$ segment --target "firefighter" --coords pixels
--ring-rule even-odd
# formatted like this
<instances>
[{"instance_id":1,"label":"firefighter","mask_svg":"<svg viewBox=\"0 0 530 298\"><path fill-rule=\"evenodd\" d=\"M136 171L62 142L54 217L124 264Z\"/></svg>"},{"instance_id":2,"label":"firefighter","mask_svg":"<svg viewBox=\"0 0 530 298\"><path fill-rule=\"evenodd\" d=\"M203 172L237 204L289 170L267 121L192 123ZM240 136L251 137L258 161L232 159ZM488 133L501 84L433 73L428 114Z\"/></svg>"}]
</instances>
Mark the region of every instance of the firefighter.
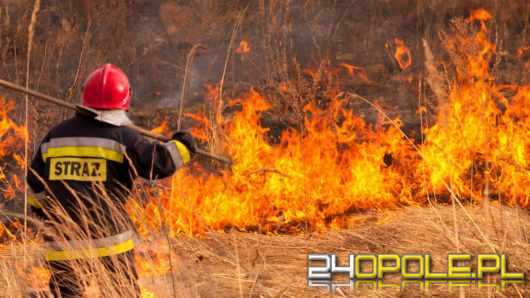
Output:
<instances>
[{"instance_id":1,"label":"firefighter","mask_svg":"<svg viewBox=\"0 0 530 298\"><path fill-rule=\"evenodd\" d=\"M96 119L79 114L53 127L42 140L28 170L28 202L33 212L43 219L46 225L62 236L45 234L44 238L51 250L45 254L51 270L50 290L55 297L69 298L82 296L85 288L74 268L83 260L90 264L99 261L112 280L113 273L119 273L122 279L116 287L123 286L123 277L130 283L126 297L139 297L139 290L136 283L137 275L134 265L133 241L130 221L116 220L121 217L128 218L124 205L131 193L134 179L138 176L147 179L160 179L172 176L177 170L190 161L196 150L196 141L188 132L178 132L172 135L172 141L164 144L149 140L135 131L122 126L132 123L125 114L129 109L131 91L127 76L119 69L109 63L94 70L88 77L82 89L82 108L89 110L97 115Z\"/></svg>"}]
</instances>

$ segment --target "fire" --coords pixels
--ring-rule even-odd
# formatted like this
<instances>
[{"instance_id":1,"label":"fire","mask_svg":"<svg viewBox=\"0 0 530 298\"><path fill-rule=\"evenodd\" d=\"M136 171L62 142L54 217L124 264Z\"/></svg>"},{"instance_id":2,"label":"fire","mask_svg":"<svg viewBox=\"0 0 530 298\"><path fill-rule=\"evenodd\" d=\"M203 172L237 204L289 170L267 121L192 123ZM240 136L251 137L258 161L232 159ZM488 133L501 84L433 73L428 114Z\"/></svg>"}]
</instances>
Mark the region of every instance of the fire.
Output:
<instances>
[{"instance_id":1,"label":"fire","mask_svg":"<svg viewBox=\"0 0 530 298\"><path fill-rule=\"evenodd\" d=\"M424 144L417 144L419 152L415 150L398 129L381 116L376 123L367 123L348 106L347 96L332 96L329 104L322 107L312 103L305 105L300 125L304 130L287 129L282 132L276 145L269 142L269 129L261 125L261 116L271 110L271 103L254 89L235 98L222 98L239 111L227 116L218 113L209 118L206 112L186 116L198 121L193 133L203 141L211 140L215 134L221 152L236 162L230 169L209 170L196 163L178 172L173 179L163 181L160 186L146 186L147 194L157 193L163 208L152 198L144 211L143 220L130 213L142 235L159 228L157 223L148 228L142 226L142 222L164 217L173 234L203 235L210 228L218 233L228 228L251 231L302 233L305 229L320 230L325 228L342 229L356 225L347 215L353 210L391 209L403 206L417 206L423 204L431 194L448 194L444 181L450 181L454 191L463 201L476 202L483 198L482 189L487 182L502 200L526 208L530 207L530 196L524 186L530 183L528 157L530 142L525 136L530 129L530 85L499 86L489 71L490 60L497 48L488 41L485 23L491 16L484 10L473 11L467 22L480 21L481 31L471 33L463 42L474 46L462 47L457 38L447 35L444 44L454 57L460 57L461 63L437 63L445 66L454 65L459 80L446 90L445 107L437 117L437 124L422 128ZM410 51L401 40L395 39L397 60L403 70L411 65ZM218 98L219 87L207 86L206 96L214 111L221 111L225 103ZM352 77L359 77L369 82L362 68L340 62ZM154 132L169 133L167 119ZM157 256L158 268L167 268L168 260ZM344 75L344 71L330 70L329 63L326 71L335 76ZM138 261L145 275L150 274L143 261ZM398 127L403 125L401 119L392 119ZM289 86L280 83L280 92ZM136 208L132 201L127 208ZM315 71L303 70L314 76ZM418 107L419 113L427 107Z\"/></svg>"},{"instance_id":2,"label":"fire","mask_svg":"<svg viewBox=\"0 0 530 298\"><path fill-rule=\"evenodd\" d=\"M404 70L410 66L412 61L411 60L410 50L407 48L402 40L396 38L395 40L396 48L395 58L398 62L400 66L401 69Z\"/></svg>"},{"instance_id":3,"label":"fire","mask_svg":"<svg viewBox=\"0 0 530 298\"><path fill-rule=\"evenodd\" d=\"M518 48L517 53L517 55L520 59L523 55L523 53L529 50L530 50L530 47L526 46L528 47L522 47Z\"/></svg>"},{"instance_id":4,"label":"fire","mask_svg":"<svg viewBox=\"0 0 530 298\"><path fill-rule=\"evenodd\" d=\"M28 135L26 129L22 126L18 126L13 120L8 117L8 114L13 110L14 106L14 102L12 101L6 102L5 98L0 98L0 156L4 157L13 153L22 148L24 140ZM13 136L9 136L11 131Z\"/></svg>"},{"instance_id":5,"label":"fire","mask_svg":"<svg viewBox=\"0 0 530 298\"><path fill-rule=\"evenodd\" d=\"M268 129L260 125L261 115L269 110L271 104L254 90L230 101L230 105L240 104L241 108L222 124L226 137L223 150L236 162L231 171L221 170L219 175L209 172L197 164L176 174L173 193L169 188L159 191L167 210L174 210L166 218L174 233L198 235L206 231L203 221L214 231L221 231L228 227L236 227L241 230L276 232L300 232L307 228L318 230L322 228L342 229L355 225L346 214L353 209L390 209L402 206L415 206L425 203L428 194L446 194L448 190L441 180L451 181L455 192L461 199L476 202L483 198L482 189L487 180L502 199L528 208L530 198L523 186L530 182L527 174L530 143L525 136L530 127L529 86L498 86L488 72L489 60L496 47L487 41L485 29L476 33L472 41L482 50L471 53L462 53L455 41L445 40L446 45L465 59L465 63L456 67L459 85L449 89L445 111L439 115L436 125L423 128L424 144L417 144L420 153L409 144L396 127L386 125L389 121L381 117L377 124L369 124L360 118L338 97L327 108L321 109L310 103L305 108L304 135L295 130L284 131L277 146L267 142ZM402 68L410 66L410 55L402 41L396 40L407 57ZM508 98L502 91L508 88L516 94ZM354 74L358 69L341 63ZM393 121L400 127L403 122L398 118ZM500 111L499 102L506 108ZM151 210L157 210L153 201Z\"/></svg>"},{"instance_id":6,"label":"fire","mask_svg":"<svg viewBox=\"0 0 530 298\"><path fill-rule=\"evenodd\" d=\"M6 102L5 98L0 98L0 157L3 157L0 161L0 187L1 187L4 199L8 200L15 197L17 190L24 192L24 184L20 182L16 172L6 172L5 169L11 159L15 161L19 166L20 173L24 170L25 162L23 156L17 153L23 152L24 140L28 138L26 127L17 125L8 115L14 108L14 102L12 101Z\"/></svg>"},{"instance_id":7,"label":"fire","mask_svg":"<svg viewBox=\"0 0 530 298\"><path fill-rule=\"evenodd\" d=\"M491 14L487 11L485 9L481 8L482 9L472 10L471 9L470 16L466 21L468 22L472 22L475 20L477 20L481 22L481 30L484 31L486 30L485 21L487 21L491 19L492 18Z\"/></svg>"},{"instance_id":8,"label":"fire","mask_svg":"<svg viewBox=\"0 0 530 298\"><path fill-rule=\"evenodd\" d=\"M236 53L242 54L244 53L248 53L250 50L249 46L247 42L248 41L242 40L239 45L240 46L236 49Z\"/></svg>"},{"instance_id":9,"label":"fire","mask_svg":"<svg viewBox=\"0 0 530 298\"><path fill-rule=\"evenodd\" d=\"M363 79L364 80L368 83L372 83L371 82L365 75L365 72L363 68L354 66L344 63L340 63L340 66L346 67L349 73L352 78L355 78L356 76Z\"/></svg>"},{"instance_id":10,"label":"fire","mask_svg":"<svg viewBox=\"0 0 530 298\"><path fill-rule=\"evenodd\" d=\"M50 273L49 269L39 266L37 266L32 268L30 273L26 275L24 279L29 286L31 291L39 291L44 289L48 289L49 285L50 277Z\"/></svg>"},{"instance_id":11,"label":"fire","mask_svg":"<svg viewBox=\"0 0 530 298\"><path fill-rule=\"evenodd\" d=\"M151 128L151 133L152 132L160 134L168 134L169 132L169 127L167 125L168 118L166 116L162 124L152 129Z\"/></svg>"},{"instance_id":12,"label":"fire","mask_svg":"<svg viewBox=\"0 0 530 298\"><path fill-rule=\"evenodd\" d=\"M247 42L248 41L242 40L239 45L240 46L236 49L236 53L243 54L250 52L250 48ZM240 59L243 61L245 60L245 55L242 55Z\"/></svg>"},{"instance_id":13,"label":"fire","mask_svg":"<svg viewBox=\"0 0 530 298\"><path fill-rule=\"evenodd\" d=\"M159 241L161 242L149 244L149 246L145 245L140 245L135 247L135 262L139 277L141 278L145 277L162 276L170 273L172 265L176 267L175 261L177 257L174 252L170 251L168 246L165 242ZM170 262L170 253L171 257L172 262Z\"/></svg>"},{"instance_id":14,"label":"fire","mask_svg":"<svg viewBox=\"0 0 530 298\"><path fill-rule=\"evenodd\" d=\"M247 231L302 233L306 230L340 229L351 228L356 223L347 213L375 209L384 210L388 216L378 222L386 222L393 214L392 209L405 206L420 206L433 194L447 195L448 191L443 181L449 182L460 199L471 203L479 202L484 198L483 189L487 183L503 202L530 208L530 195L525 186L530 184L529 163L530 140L527 136L530 129L530 85L497 85L489 69L496 46L488 41L485 23L492 17L486 10L475 10L466 23L480 21L481 29L462 41L472 46L461 47L460 40L449 34L444 41L446 48L461 59L461 63L436 62L438 66L454 65L458 80L446 90L445 106L439 114L434 125L422 127L424 143L416 144L419 150L415 150L398 129L403 124L400 118L393 119L394 126L380 115L377 123L367 123L348 106L347 96L331 96L331 102L323 108L312 103L306 105L301 125L304 130L287 129L282 132L276 145L269 142L269 128L262 126L261 115L271 110L271 103L254 89L236 98L222 98L240 109L231 115L207 118L206 112L185 115L198 123L191 132L204 142L212 139L214 123L223 132L218 133L221 151L236 162L230 169L209 170L197 163L178 172L173 179L163 180L159 186L145 185L148 196L156 192L159 198L152 197L138 219L133 211L129 213L143 236L158 228L160 223L153 223L153 218L165 220L173 233L201 236L210 229L219 233L231 227ZM164 245L158 250L138 248L135 260L141 278L168 274L178 258ZM14 104L0 100L0 157L9 156L22 167L23 158L15 154L21 147L21 140L7 133L27 137L26 129L15 124L7 116ZM396 49L395 58L403 70L411 65L410 51L401 40L395 39ZM20 180L1 171L1 182L9 181L3 196L14 197L17 190L11 186L20 187ZM218 99L219 87L206 86L206 95L212 107L222 107L225 102ZM359 77L369 83L362 68L340 62L352 77ZM49 275L37 268L32 274L40 280L36 285L45 285ZM169 133L167 118L152 132ZM236 52L248 53L248 44L242 41ZM289 90L289 86L284 81L278 85L281 91ZM153 293L143 288L143 297L154 297ZM336 76L346 73L339 71L326 70ZM423 113L428 109L420 105L417 113ZM304 73L315 76L314 70L306 69ZM132 199L127 208L137 208ZM150 227L142 226L145 221L152 223ZM408 83L416 79L409 77Z\"/></svg>"},{"instance_id":15,"label":"fire","mask_svg":"<svg viewBox=\"0 0 530 298\"><path fill-rule=\"evenodd\" d=\"M49 288L49 284L51 276L49 268L37 266L32 268L30 273L23 275L23 278L29 286L29 290L35 292L45 291ZM149 261L150 265L148 266L154 270L150 271L156 274L151 273L150 275L142 275L141 268L146 266L142 264L142 260L136 259L136 265L140 278L148 276L150 277L168 274L169 271L165 269L161 270L157 267L156 260ZM98 282L96 277L93 277L86 290L82 298L99 298L98 289ZM144 286L141 281L137 283L140 289L141 298L153 298L162 297Z\"/></svg>"},{"instance_id":16,"label":"fire","mask_svg":"<svg viewBox=\"0 0 530 298\"><path fill-rule=\"evenodd\" d=\"M156 295L155 292L152 291L148 289L140 282L139 283L140 293L140 297L143 298L156 298L161 296Z\"/></svg>"},{"instance_id":17,"label":"fire","mask_svg":"<svg viewBox=\"0 0 530 298\"><path fill-rule=\"evenodd\" d=\"M307 68L306 70L305 68L302 72L307 74L311 76L313 78L315 78L316 74L314 70Z\"/></svg>"},{"instance_id":18,"label":"fire","mask_svg":"<svg viewBox=\"0 0 530 298\"><path fill-rule=\"evenodd\" d=\"M4 240L4 237L7 237L10 239L14 239L14 236L4 224L0 222L0 240ZM1 205L0 203L0 210L3 206L2 203ZM3 243L0 243L0 248L1 248ZM5 236L4 235L5 233Z\"/></svg>"}]
</instances>

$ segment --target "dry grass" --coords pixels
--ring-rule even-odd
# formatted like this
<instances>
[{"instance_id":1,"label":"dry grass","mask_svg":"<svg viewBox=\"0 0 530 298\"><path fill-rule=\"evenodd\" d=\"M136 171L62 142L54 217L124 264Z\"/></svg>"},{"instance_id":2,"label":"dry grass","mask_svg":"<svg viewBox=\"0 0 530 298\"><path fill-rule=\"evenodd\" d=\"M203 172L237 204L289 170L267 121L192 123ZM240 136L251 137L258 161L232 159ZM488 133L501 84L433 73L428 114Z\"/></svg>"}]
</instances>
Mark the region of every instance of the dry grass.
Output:
<instances>
[{"instance_id":1,"label":"dry grass","mask_svg":"<svg viewBox=\"0 0 530 298\"><path fill-rule=\"evenodd\" d=\"M322 234L312 234L307 242L304 236L283 235L270 236L242 233L237 236L240 260L257 275L262 284L271 291L287 297L318 297L321 293L310 293L307 287L306 270L306 244L309 253L336 253L340 260L346 260L349 253L396 253L401 255L405 253L429 253L434 259L434 271L442 272L447 270L446 255L455 252L453 229L453 209L448 206L436 207L437 214L433 209L410 209L397 211L385 222L380 222L389 216L385 213L355 217L357 224L353 230L337 231L328 231ZM238 295L238 278L234 273L235 264L220 247L210 240L204 239L191 239L182 237L174 239L174 246L186 269L181 272L189 272L194 275L193 279L207 283L211 295L218 297L232 297ZM528 241L530 224L528 214L519 210L494 205L491 209L491 228L496 236L491 241L497 253L508 253L510 270L528 274L530 266L530 245ZM461 210L457 212L457 219L461 225L458 235L462 252L474 254L492 252ZM263 290L253 286L253 280L243 275L243 286L246 297L251 293L267 296ZM221 234L217 235L229 248L234 249L234 236ZM482 216L478 207L472 206L467 209L482 223ZM447 296L441 288L422 296L429 297L437 295ZM401 276L392 276L387 282L395 282L400 280ZM504 213L504 227L500 226L500 211ZM522 291L530 296L530 289L527 285ZM492 279L492 283L500 281Z\"/></svg>"},{"instance_id":2,"label":"dry grass","mask_svg":"<svg viewBox=\"0 0 530 298\"><path fill-rule=\"evenodd\" d=\"M453 209L449 206L439 206L434 208L398 210L394 212L355 216L356 226L353 230L335 231L330 230L321 234L311 234L308 241L303 235L282 235L270 236L236 232L214 235L225 245L222 245L210 238L193 238L184 236L172 238L172 246L177 257L173 264L178 297L234 297L240 295L240 282L243 296L310 297L320 297L322 292L313 292L307 287L306 250L310 253L336 253L342 263L350 253L395 253L399 254L410 253L430 254L433 259L433 271L443 272L447 270L446 254L455 252L453 229ZM524 298L530 295L528 280L530 264L530 218L527 212L512 208L492 205L490 215L485 215L478 206L465 207L483 227L488 216L493 237L491 241L496 253L508 254L510 272L524 272L527 276L524 286L519 285L519 290ZM457 218L460 225L458 238L462 252L474 254L491 252L465 214L458 209ZM171 276L166 275L152 278L142 278L141 283L161 297L168 297L172 294ZM23 285L18 281L3 274L0 289L10 288L13 294L5 297L17 297ZM430 293L418 294L403 294L403 297L449 297L458 295L446 293L446 286L433 287ZM236 263L226 248L234 252L237 248L240 262L252 272L263 286L257 286L255 281L242 271L238 276ZM13 260L14 250L3 247L2 260ZM0 270L4 273L14 269L9 266L10 262L2 262L4 266ZM389 276L388 283L401 281L401 276ZM518 297L512 288L502 295ZM466 296L471 297L481 297L471 289ZM499 283L498 276L490 278L489 283ZM383 293L372 295L384 297ZM504 219L501 224L501 212Z\"/></svg>"}]
</instances>

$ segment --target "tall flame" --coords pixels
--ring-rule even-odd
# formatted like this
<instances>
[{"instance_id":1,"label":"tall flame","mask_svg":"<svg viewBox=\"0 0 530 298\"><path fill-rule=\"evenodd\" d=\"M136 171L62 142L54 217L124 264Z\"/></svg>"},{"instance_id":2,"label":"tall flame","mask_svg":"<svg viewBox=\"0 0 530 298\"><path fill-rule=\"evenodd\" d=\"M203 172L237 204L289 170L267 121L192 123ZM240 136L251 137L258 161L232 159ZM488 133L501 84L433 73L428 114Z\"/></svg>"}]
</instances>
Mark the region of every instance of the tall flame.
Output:
<instances>
[{"instance_id":1,"label":"tall flame","mask_svg":"<svg viewBox=\"0 0 530 298\"><path fill-rule=\"evenodd\" d=\"M236 227L242 230L261 230L273 233L280 231L299 232L307 228L318 229L327 226L333 229L347 228L355 224L345 214L352 210L393 208L404 205L420 205L430 193L443 194L448 192L442 180L452 181L454 190L463 200L478 201L483 197L482 189L488 179L491 186L502 199L526 208L529 204L529 195L522 185L529 183L527 157L530 141L525 136L530 126L530 111L527 102L530 97L530 86L497 86L488 71L489 60L496 47L486 39L486 32L483 28L473 39L483 49L474 53L467 53L465 64L457 66L459 86L451 88L444 113L439 113L437 125L423 128L424 143L417 145L424 158L404 138L399 130L381 117L376 124L371 124L356 116L341 97L336 98L323 110L310 103L304 109L303 134L296 130L283 131L278 145L270 144L266 135L269 130L260 124L261 115L270 109L270 104L258 93L252 90L229 103L241 105L241 110L225 121L222 127L227 137L223 145L223 150L237 162L229 172L222 170L220 176L209 172L195 163L192 169L178 172L173 186L178 191L162 190L158 193L165 198L166 210L174 210L166 219L177 233L199 234L207 230L202 221L215 231L221 231L227 227ZM404 69L410 65L410 53L401 41L397 40L398 52L409 57L399 63ZM501 91L508 88L517 93L508 99ZM447 39L447 46L459 51L457 42ZM357 69L346 64L340 64L353 72ZM403 122L398 118L393 120L399 128ZM441 123L447 120L447 130ZM419 112L425 111L425 107L420 107ZM505 107L502 111L499 104Z\"/></svg>"}]
</instances>

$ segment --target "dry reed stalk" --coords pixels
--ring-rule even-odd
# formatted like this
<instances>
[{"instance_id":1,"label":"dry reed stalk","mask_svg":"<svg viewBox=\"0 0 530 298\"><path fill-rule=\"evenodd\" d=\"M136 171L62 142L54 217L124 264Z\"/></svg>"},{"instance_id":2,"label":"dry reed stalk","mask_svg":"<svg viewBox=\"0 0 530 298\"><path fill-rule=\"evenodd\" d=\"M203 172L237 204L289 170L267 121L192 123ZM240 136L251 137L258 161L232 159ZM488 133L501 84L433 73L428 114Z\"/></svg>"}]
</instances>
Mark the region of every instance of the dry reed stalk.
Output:
<instances>
[{"instance_id":1,"label":"dry reed stalk","mask_svg":"<svg viewBox=\"0 0 530 298\"><path fill-rule=\"evenodd\" d=\"M80 52L78 65L74 79L74 80L67 93L66 98L66 102L72 102L73 98L78 86L79 86L82 75L83 74L82 67L84 60L87 43L91 26L93 19L89 7L85 6L89 15L87 27L82 42L82 47ZM66 120L68 117L68 109L64 107L63 112L63 120Z\"/></svg>"},{"instance_id":2,"label":"dry reed stalk","mask_svg":"<svg viewBox=\"0 0 530 298\"><path fill-rule=\"evenodd\" d=\"M236 231L232 232L233 238L234 239L236 263L236 273L238 281L239 291L240 297L243 298L243 292L242 281L240 269L239 263L240 265L239 256L239 248L238 248L236 232L234 232Z\"/></svg>"},{"instance_id":3,"label":"dry reed stalk","mask_svg":"<svg viewBox=\"0 0 530 298\"><path fill-rule=\"evenodd\" d=\"M223 104L222 98L224 83L225 78L229 59L230 58L237 31L239 29L244 16L250 4L243 9L238 12L232 32L226 58L225 61L219 89L218 103L217 107L211 107L210 116L210 120L211 124L210 131L211 134L208 143L208 148L210 152L217 153L222 153L222 145L221 145L224 133L221 126L220 119L222 118Z\"/></svg>"},{"instance_id":4,"label":"dry reed stalk","mask_svg":"<svg viewBox=\"0 0 530 298\"><path fill-rule=\"evenodd\" d=\"M226 73L228 61L230 56L232 47L235 40L236 34L240 26L247 9L248 9L249 5L247 5L244 9L239 12L236 18L229 45L226 58L220 83L219 98L220 104L222 100L222 94L224 82L224 80ZM221 109L219 106L218 113L220 113Z\"/></svg>"},{"instance_id":5,"label":"dry reed stalk","mask_svg":"<svg viewBox=\"0 0 530 298\"><path fill-rule=\"evenodd\" d=\"M187 95L187 91L191 74L192 67L193 65L193 61L196 55L197 50L200 49L208 50L208 49L200 44L196 44L190 51L188 55L185 71L182 90L180 105L178 120L177 126L177 130L180 130L181 126L181 121L182 115L184 108L185 102Z\"/></svg>"},{"instance_id":6,"label":"dry reed stalk","mask_svg":"<svg viewBox=\"0 0 530 298\"><path fill-rule=\"evenodd\" d=\"M95 205L86 207L80 201L76 204L81 208L77 211L79 220L74 223L70 218L69 214L51 197L44 212L55 215L56 220L45 225L24 215L10 214L4 214L9 218L23 218L39 227L47 237L52 237L54 241L62 241L70 239L85 239L102 238L112 232L109 227L101 224L108 221L110 215L112 224L119 229L133 229L123 208L116 205L117 198L111 197L104 191L104 187L98 183L94 183L92 188L99 195L94 201ZM109 273L100 259L96 258L85 261L76 262L72 274L73 284L87 285L92 282L90 276L97 276L98 280L94 287L99 294L99 298L116 297L131 297L132 281L127 278L129 274L127 270L135 264L130 264L125 267L118 267L118 273ZM76 200L81 200L84 195L76 192L65 184ZM32 248L36 248L36 254L42 254L45 250L33 242ZM60 247L64 250L72 249L67 242ZM5 284L14 284L8 281L1 281L0 288ZM17 249L11 248L11 252L15 253ZM106 210L99 206L109 206ZM16 263L9 268L17 268ZM8 297L20 297L15 294ZM116 262L112 257L109 262ZM125 193L123 197L130 197ZM33 261L42 257L37 258L33 257Z\"/></svg>"},{"instance_id":7,"label":"dry reed stalk","mask_svg":"<svg viewBox=\"0 0 530 298\"><path fill-rule=\"evenodd\" d=\"M427 107L426 97L424 91L422 94L422 87L424 87L423 80L423 73L420 73L418 81L418 100L420 119L420 130L421 144L424 145L423 124L424 126L423 115L423 111L421 102L421 98L423 95L424 103L423 108L425 108L426 118L427 116L427 111L426 107ZM457 244L453 238L444 231L449 230L445 225L440 215L437 210L434 206L431 200L428 188L425 172L425 168L423 168L424 183L425 191L427 195L427 200L429 204L430 208L437 216L440 222L442 223L444 230L441 230L448 239L450 241L456 246ZM428 119L426 119L425 122L428 126ZM422 162L425 164L426 161L423 158ZM423 145L421 153L423 154ZM436 195L433 191L433 195L436 196Z\"/></svg>"},{"instance_id":8,"label":"dry reed stalk","mask_svg":"<svg viewBox=\"0 0 530 298\"><path fill-rule=\"evenodd\" d=\"M26 93L25 100L25 122L26 134L24 137L24 159L25 163L24 172L24 213L27 217L28 211L28 192L27 190L28 186L25 177L27 177L29 164L28 159L28 138L29 136L28 131L29 98L29 97ZM40 9L40 0L36 0L31 18L30 24L28 30L28 50L27 54L26 77L26 88L29 88L30 64L31 52L33 40L35 29L34 29L37 18L37 15ZM24 249L24 268L26 265L26 242L24 237L23 241ZM24 220L24 234L27 234L27 222L28 221Z\"/></svg>"}]
</instances>

